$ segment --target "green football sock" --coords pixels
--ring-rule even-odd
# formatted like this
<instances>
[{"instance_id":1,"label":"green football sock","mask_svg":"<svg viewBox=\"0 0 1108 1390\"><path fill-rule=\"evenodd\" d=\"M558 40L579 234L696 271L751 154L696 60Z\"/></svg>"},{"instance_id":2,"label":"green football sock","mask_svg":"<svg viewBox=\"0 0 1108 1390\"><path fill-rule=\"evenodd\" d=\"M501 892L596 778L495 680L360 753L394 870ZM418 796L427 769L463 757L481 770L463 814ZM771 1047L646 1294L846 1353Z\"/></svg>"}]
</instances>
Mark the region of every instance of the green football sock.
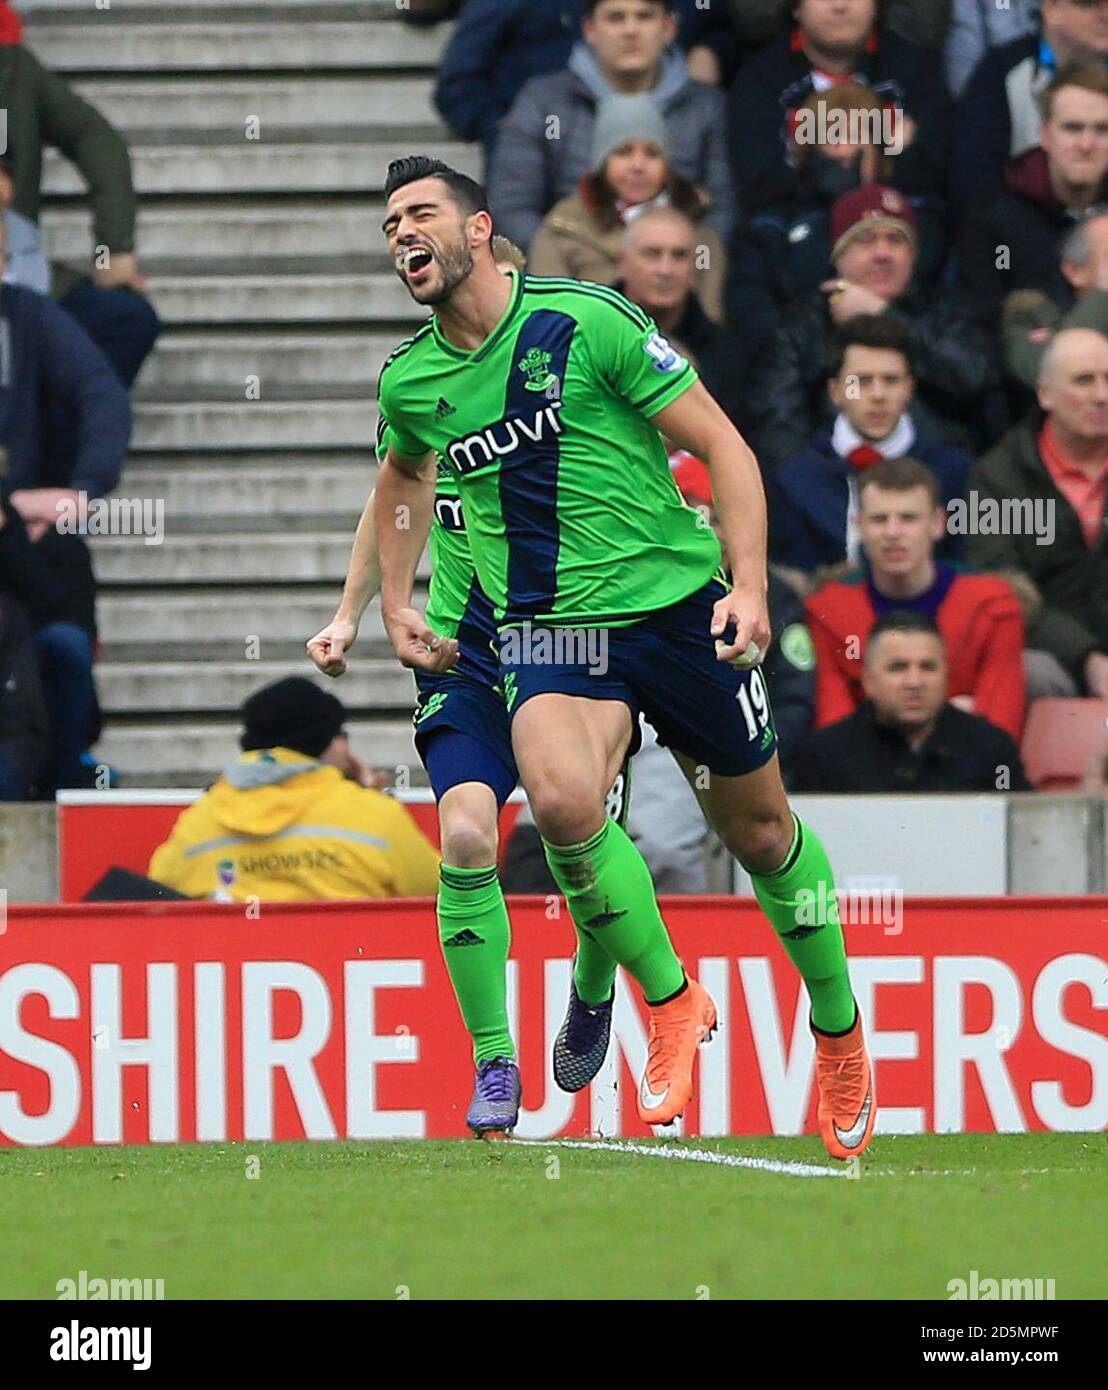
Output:
<instances>
[{"instance_id":1,"label":"green football sock","mask_svg":"<svg viewBox=\"0 0 1108 1390\"><path fill-rule=\"evenodd\" d=\"M612 998L617 967L615 961L590 932L586 934L575 923L578 945L574 963L574 984L579 998L590 1005L608 1002ZM632 778L632 762L627 758L607 799L606 814L625 830L629 812Z\"/></svg>"},{"instance_id":2,"label":"green football sock","mask_svg":"<svg viewBox=\"0 0 1108 1390\"><path fill-rule=\"evenodd\" d=\"M515 1049L509 1030L506 996L506 964L510 942L510 922L496 867L469 869L441 865L437 913L442 952L467 1030L472 1037L476 1064L499 1056L515 1060Z\"/></svg>"},{"instance_id":3,"label":"green football sock","mask_svg":"<svg viewBox=\"0 0 1108 1390\"><path fill-rule=\"evenodd\" d=\"M780 868L771 874L751 874L755 895L807 986L810 997L812 1022L819 1030L836 1034L850 1030L855 1020L855 1005L850 984L832 869L824 848L815 833L795 818L796 828L792 847Z\"/></svg>"},{"instance_id":4,"label":"green football sock","mask_svg":"<svg viewBox=\"0 0 1108 1390\"><path fill-rule=\"evenodd\" d=\"M587 1004L594 1005L609 1001L612 997L617 967L616 962L590 932L586 933L574 922L578 942L573 971L575 988L579 998Z\"/></svg>"},{"instance_id":5,"label":"green football sock","mask_svg":"<svg viewBox=\"0 0 1108 1390\"><path fill-rule=\"evenodd\" d=\"M608 819L599 831L582 843L565 847L545 843L546 856L554 878L567 900L582 947L592 941L637 979L648 1002L660 1002L681 991L685 980L683 967L675 954L655 899L652 880L642 856L620 825ZM598 995L601 983L593 973L596 957L589 954L589 975L574 973L594 997L581 993L586 1002L597 1003L610 995L610 984Z\"/></svg>"}]
</instances>

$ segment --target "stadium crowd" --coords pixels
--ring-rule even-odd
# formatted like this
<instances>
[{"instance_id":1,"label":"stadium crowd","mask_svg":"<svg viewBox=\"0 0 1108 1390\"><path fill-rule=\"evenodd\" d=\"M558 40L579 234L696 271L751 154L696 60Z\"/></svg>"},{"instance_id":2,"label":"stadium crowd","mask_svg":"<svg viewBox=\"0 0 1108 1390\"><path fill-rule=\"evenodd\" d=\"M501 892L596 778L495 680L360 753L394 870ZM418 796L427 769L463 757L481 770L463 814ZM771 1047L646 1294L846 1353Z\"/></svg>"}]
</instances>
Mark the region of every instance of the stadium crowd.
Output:
<instances>
[{"instance_id":1,"label":"stadium crowd","mask_svg":"<svg viewBox=\"0 0 1108 1390\"><path fill-rule=\"evenodd\" d=\"M435 104L458 137L481 143L495 227L526 254L528 273L593 279L623 290L688 358L757 451L769 500L775 644L768 661L786 773L796 790L981 790L1026 788L1019 748L1031 704L1055 696L1108 711L1108 0L711 0L412 0L401 14L414 24L456 19L437 77ZM19 16L0 0L0 61L10 136L0 166L0 799L20 800L87 783L99 719L92 672L96 649L95 585L78 509L118 485L131 432L128 392L160 331L135 253L136 201L126 143L107 121L23 46ZM85 266L50 265L37 227L44 146L55 146L87 183L94 235ZM711 488L703 463L673 451L674 475L688 501L711 515Z\"/></svg>"},{"instance_id":2,"label":"stadium crowd","mask_svg":"<svg viewBox=\"0 0 1108 1390\"><path fill-rule=\"evenodd\" d=\"M563 4L415 1L409 17L416 24L457 17L435 86L438 110L460 137L482 141L494 223L527 253L530 273L589 277L623 289L696 365L758 454L770 503L770 551L776 578L802 599L811 639L800 656L812 674L811 724L783 730L783 758L794 786L810 790L984 790L1027 786L1018 748L1030 703L1048 696L1108 703L1108 260L1108 2L1057 0L996 6L973 0L592 0Z\"/></svg>"}]
</instances>

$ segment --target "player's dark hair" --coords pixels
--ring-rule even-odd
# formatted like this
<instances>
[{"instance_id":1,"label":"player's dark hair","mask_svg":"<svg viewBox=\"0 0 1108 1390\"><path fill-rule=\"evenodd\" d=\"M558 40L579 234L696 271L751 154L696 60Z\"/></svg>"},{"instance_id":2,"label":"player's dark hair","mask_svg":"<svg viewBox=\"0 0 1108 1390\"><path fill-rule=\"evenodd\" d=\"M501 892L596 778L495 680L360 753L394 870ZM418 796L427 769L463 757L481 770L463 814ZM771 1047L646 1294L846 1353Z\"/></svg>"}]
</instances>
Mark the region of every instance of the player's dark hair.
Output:
<instances>
[{"instance_id":1,"label":"player's dark hair","mask_svg":"<svg viewBox=\"0 0 1108 1390\"><path fill-rule=\"evenodd\" d=\"M859 475L858 482L859 498L867 488L873 486L899 492L921 487L926 489L933 506L939 506L941 495L939 482L932 470L918 460L910 457L901 457L882 460L869 466Z\"/></svg>"},{"instance_id":2,"label":"player's dark hair","mask_svg":"<svg viewBox=\"0 0 1108 1390\"><path fill-rule=\"evenodd\" d=\"M833 340L828 359L828 376L835 379L841 374L848 349L853 346L892 351L904 356L909 372L913 372L913 343L910 331L903 323L886 315L859 315L846 321Z\"/></svg>"},{"instance_id":3,"label":"player's dark hair","mask_svg":"<svg viewBox=\"0 0 1108 1390\"><path fill-rule=\"evenodd\" d=\"M903 633L922 633L936 637L945 646L941 633L933 617L925 612L905 610L892 610L880 616L869 633L866 644L866 653L867 657L880 637L888 632Z\"/></svg>"},{"instance_id":4,"label":"player's dark hair","mask_svg":"<svg viewBox=\"0 0 1108 1390\"><path fill-rule=\"evenodd\" d=\"M386 198L390 197L396 190L418 180L430 177L438 178L446 185L453 199L467 218L476 212L490 212L487 193L484 187L475 180L455 170L441 161L424 156L414 155L392 161L388 168L384 190Z\"/></svg>"}]
</instances>

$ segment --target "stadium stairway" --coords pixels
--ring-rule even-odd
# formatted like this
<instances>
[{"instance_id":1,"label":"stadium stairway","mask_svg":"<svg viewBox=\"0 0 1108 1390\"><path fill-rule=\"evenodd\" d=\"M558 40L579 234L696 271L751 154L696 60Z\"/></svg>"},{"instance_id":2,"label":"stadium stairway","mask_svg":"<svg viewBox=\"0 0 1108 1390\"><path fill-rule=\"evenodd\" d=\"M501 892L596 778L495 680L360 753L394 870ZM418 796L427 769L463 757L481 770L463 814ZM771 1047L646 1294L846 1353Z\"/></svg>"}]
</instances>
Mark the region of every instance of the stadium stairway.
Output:
<instances>
[{"instance_id":1,"label":"stadium stairway","mask_svg":"<svg viewBox=\"0 0 1108 1390\"><path fill-rule=\"evenodd\" d=\"M396 1L120 0L101 10L88 0L21 0L28 45L126 133L141 203L138 250L165 332L136 385L133 447L118 495L164 507L164 541L151 546L142 536L105 536L92 541L99 583L102 657L96 674L107 727L96 751L126 786L203 785L236 752L236 707L249 692L284 674L311 673L302 645L333 613L357 519L372 481L376 375L386 354L421 318L387 265L379 232L384 172L390 159L419 148L478 174L479 152L451 140L431 104L432 77L447 31L414 29L398 20ZM351 709L356 751L374 765L411 766L411 677L394 664L376 614L366 624L354 667L335 689ZM52 151L46 162L44 226L52 259L86 264L92 238L78 174Z\"/></svg>"}]
</instances>

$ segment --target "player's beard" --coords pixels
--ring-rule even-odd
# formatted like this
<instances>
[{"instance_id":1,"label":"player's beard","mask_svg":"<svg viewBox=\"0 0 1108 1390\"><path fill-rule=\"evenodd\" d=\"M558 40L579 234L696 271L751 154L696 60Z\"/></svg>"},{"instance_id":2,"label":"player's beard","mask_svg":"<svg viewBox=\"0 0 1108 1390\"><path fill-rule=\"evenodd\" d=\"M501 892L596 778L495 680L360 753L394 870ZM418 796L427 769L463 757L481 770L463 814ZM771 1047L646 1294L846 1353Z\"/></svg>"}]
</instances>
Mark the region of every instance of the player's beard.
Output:
<instances>
[{"instance_id":1,"label":"player's beard","mask_svg":"<svg viewBox=\"0 0 1108 1390\"><path fill-rule=\"evenodd\" d=\"M455 245L435 258L442 278L440 286L418 302L431 306L437 306L447 301L459 284L469 277L474 268L474 262L467 242L460 238ZM410 293L414 293L409 286Z\"/></svg>"}]
</instances>

